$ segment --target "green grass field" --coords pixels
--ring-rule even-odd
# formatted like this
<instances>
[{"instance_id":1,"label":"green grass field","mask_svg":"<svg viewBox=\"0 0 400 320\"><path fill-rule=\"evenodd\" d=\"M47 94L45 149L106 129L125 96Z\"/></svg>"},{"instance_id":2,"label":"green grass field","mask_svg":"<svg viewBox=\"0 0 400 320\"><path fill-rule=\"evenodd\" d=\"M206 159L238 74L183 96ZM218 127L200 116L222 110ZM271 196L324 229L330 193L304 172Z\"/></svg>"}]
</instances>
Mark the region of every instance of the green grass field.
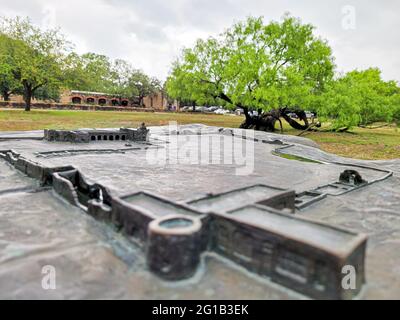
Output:
<instances>
[{"instance_id":1,"label":"green grass field","mask_svg":"<svg viewBox=\"0 0 400 320\"><path fill-rule=\"evenodd\" d=\"M47 128L54 129L93 128L118 127L136 127L144 121L148 126L155 125L165 125L172 121L176 121L180 124L199 123L215 126L226 127L238 127L243 120L240 116L196 114L176 113L156 113L96 111L67 111L45 110L33 110L29 112L17 110L0 109L0 131L35 130ZM386 127L377 129L365 129L357 128L348 133L313 132L304 136L317 142L323 150L347 157L363 159L389 159L400 158L400 129L391 127ZM300 133L285 125L285 133L293 135Z\"/></svg>"}]
</instances>

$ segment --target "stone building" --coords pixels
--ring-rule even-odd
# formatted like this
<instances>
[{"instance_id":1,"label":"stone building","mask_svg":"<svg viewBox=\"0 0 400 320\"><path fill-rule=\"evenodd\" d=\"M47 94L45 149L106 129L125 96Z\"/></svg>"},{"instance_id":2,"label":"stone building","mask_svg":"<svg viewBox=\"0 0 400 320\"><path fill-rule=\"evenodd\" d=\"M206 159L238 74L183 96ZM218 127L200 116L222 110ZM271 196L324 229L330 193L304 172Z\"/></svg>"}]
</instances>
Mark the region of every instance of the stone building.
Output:
<instances>
[{"instance_id":1,"label":"stone building","mask_svg":"<svg viewBox=\"0 0 400 320\"><path fill-rule=\"evenodd\" d=\"M152 95L146 96L143 100L143 104L144 104L146 108L152 108L158 110L167 110L169 105L168 100L165 94L161 91L158 92Z\"/></svg>"},{"instance_id":2,"label":"stone building","mask_svg":"<svg viewBox=\"0 0 400 320\"><path fill-rule=\"evenodd\" d=\"M65 91L61 94L60 101L63 104L88 104L92 105L113 106L132 106L130 99L104 93L84 91L70 90L72 91Z\"/></svg>"},{"instance_id":3,"label":"stone building","mask_svg":"<svg viewBox=\"0 0 400 320\"><path fill-rule=\"evenodd\" d=\"M70 91L64 91L61 97L60 102L63 104L89 104L107 106L137 107L139 107L139 103L138 99L130 99L125 97L121 97L116 95L112 95L104 93L81 91L72 90ZM168 103L166 98L163 92L158 92L152 95L147 96L143 99L144 108L149 108L157 110L163 110L167 108Z\"/></svg>"},{"instance_id":4,"label":"stone building","mask_svg":"<svg viewBox=\"0 0 400 320\"><path fill-rule=\"evenodd\" d=\"M140 107L138 99L132 99L104 93L73 90L66 90L61 93L59 103L66 105L94 105L119 107ZM157 110L166 110L168 107L168 102L166 97L163 92L158 92L143 99L143 104L142 108L145 108ZM22 95L12 95L10 98L10 102L17 103L24 103ZM53 103L53 101L45 101L33 99L31 103Z\"/></svg>"}]
</instances>

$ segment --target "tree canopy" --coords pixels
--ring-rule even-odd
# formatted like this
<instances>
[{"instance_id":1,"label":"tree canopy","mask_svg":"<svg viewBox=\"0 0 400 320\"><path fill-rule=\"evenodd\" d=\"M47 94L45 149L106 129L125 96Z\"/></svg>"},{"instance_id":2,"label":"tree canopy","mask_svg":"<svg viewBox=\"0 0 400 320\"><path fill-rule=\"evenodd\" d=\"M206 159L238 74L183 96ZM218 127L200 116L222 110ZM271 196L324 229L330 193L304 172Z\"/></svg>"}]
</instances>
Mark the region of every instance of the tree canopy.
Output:
<instances>
[{"instance_id":1,"label":"tree canopy","mask_svg":"<svg viewBox=\"0 0 400 320\"><path fill-rule=\"evenodd\" d=\"M130 63L122 59L117 59L113 61L106 56L93 53L84 54L80 56L75 53L71 53L67 58L67 67L64 76L66 86L77 90L102 92L133 99L138 98L139 104L143 104L143 98L156 92L161 90L162 84L158 79L150 77L142 71L133 67Z\"/></svg>"},{"instance_id":2,"label":"tree canopy","mask_svg":"<svg viewBox=\"0 0 400 320\"><path fill-rule=\"evenodd\" d=\"M251 17L235 24L218 36L198 40L194 46L183 50L182 54L172 65L172 69L166 83L162 84L158 79L149 76L123 59L113 60L104 55L93 53L77 54L70 43L58 29L43 30L33 25L28 18L0 18L0 93L6 101L12 94L22 94L26 103L26 110L30 110L31 98L58 100L62 88L101 92L132 99L142 105L144 97L161 90L165 91L170 98L195 104L215 104L235 108L243 108L246 117L242 127L263 130L274 130L276 121L284 119L294 128L308 130L309 126L305 110L317 112L319 120L331 124L332 129L349 128L356 126L365 126L378 121L395 121L400 123L400 90L396 81L384 81L378 68L351 71L345 74L336 74L334 60L331 49L326 41L315 35L313 26L286 14L281 20L265 23L262 17ZM293 113L297 115L304 126L292 118ZM252 109L260 112L256 117L248 112Z\"/></svg>"},{"instance_id":3,"label":"tree canopy","mask_svg":"<svg viewBox=\"0 0 400 320\"><path fill-rule=\"evenodd\" d=\"M22 86L20 82L14 77L15 66L13 63L13 51L17 48L16 43L13 43L13 40L8 37L4 35L0 34L0 95L3 96L4 100L8 102L10 95L14 94L18 94L22 93Z\"/></svg>"},{"instance_id":4,"label":"tree canopy","mask_svg":"<svg viewBox=\"0 0 400 320\"><path fill-rule=\"evenodd\" d=\"M94 53L87 53L82 55L72 52L66 57L66 61L64 77L64 82L66 87L75 89L76 90L102 92L108 93L113 90L112 71L112 61L107 56Z\"/></svg>"},{"instance_id":5,"label":"tree canopy","mask_svg":"<svg viewBox=\"0 0 400 320\"><path fill-rule=\"evenodd\" d=\"M158 91L162 90L162 85L160 81L156 78L152 78L148 76L140 70L134 70L131 74L128 80L128 85L131 90L136 93L139 98L139 104L141 105L143 104L143 100L145 96L151 95Z\"/></svg>"},{"instance_id":6,"label":"tree canopy","mask_svg":"<svg viewBox=\"0 0 400 320\"><path fill-rule=\"evenodd\" d=\"M134 100L138 98L141 104L145 96L160 90L162 86L160 81L147 75L143 71L136 69L127 61L120 59L112 60L104 55L93 53L87 53L80 55L72 51L73 46L58 29L43 30L35 26L29 19L17 17L13 19L0 18L0 93L6 101L13 94L22 94L26 103L26 111L30 110L31 98L58 100L62 89L71 89L85 91L93 91L111 94L118 96L130 98Z\"/></svg>"},{"instance_id":7,"label":"tree canopy","mask_svg":"<svg viewBox=\"0 0 400 320\"><path fill-rule=\"evenodd\" d=\"M38 93L53 92L61 86L62 76L62 70L64 53L68 48L68 43L62 34L57 30L42 30L36 27L27 19L18 18L14 19L2 18L0 25L0 33L2 36L2 41L6 43L8 48L0 63L4 67L1 69L8 69L13 76L11 83L16 82L21 87L26 105L26 110L29 111L31 106L31 100Z\"/></svg>"},{"instance_id":8,"label":"tree canopy","mask_svg":"<svg viewBox=\"0 0 400 320\"><path fill-rule=\"evenodd\" d=\"M205 40L199 39L193 48L184 49L181 57L174 62L166 86L169 96L184 101L194 101L198 104L221 104L221 100L229 106L243 108L247 119L241 127L274 130L275 123L282 117L297 129L307 129L309 125L304 110L316 111L321 119L328 120L334 128L368 124L375 121L389 121L399 116L398 99L399 90L395 81L384 82L378 69L370 69L363 71L354 71L342 76L335 76L335 65L331 49L326 41L316 36L312 25L302 23L300 19L285 15L280 22L264 23L262 18L249 17L246 21L237 23L217 37L211 37ZM257 117L249 117L247 109L256 109L264 112ZM306 125L299 124L288 115L295 112Z\"/></svg>"},{"instance_id":9,"label":"tree canopy","mask_svg":"<svg viewBox=\"0 0 400 320\"><path fill-rule=\"evenodd\" d=\"M226 31L217 38L212 37L206 40L198 40L194 48L184 50L182 57L174 63L171 74L167 81L168 93L175 98L193 100L199 103L212 102L219 99L224 101L233 106L268 110L284 106L306 105L311 97L319 94L324 87L325 83L332 78L334 66L330 48L324 40L320 39L313 34L313 26L306 24L302 24L300 20L286 15L282 22L272 22L265 25L262 18L249 18L244 22L239 22Z\"/></svg>"},{"instance_id":10,"label":"tree canopy","mask_svg":"<svg viewBox=\"0 0 400 320\"><path fill-rule=\"evenodd\" d=\"M363 125L368 125L378 121L389 122L395 119L396 111L398 108L399 95L400 91L395 81L384 81L381 77L381 73L379 69L375 68L371 68L366 70L360 71L355 70L339 77L334 81L331 82L326 91L322 96L319 104L316 108L321 119L331 122L334 129Z\"/></svg>"}]
</instances>

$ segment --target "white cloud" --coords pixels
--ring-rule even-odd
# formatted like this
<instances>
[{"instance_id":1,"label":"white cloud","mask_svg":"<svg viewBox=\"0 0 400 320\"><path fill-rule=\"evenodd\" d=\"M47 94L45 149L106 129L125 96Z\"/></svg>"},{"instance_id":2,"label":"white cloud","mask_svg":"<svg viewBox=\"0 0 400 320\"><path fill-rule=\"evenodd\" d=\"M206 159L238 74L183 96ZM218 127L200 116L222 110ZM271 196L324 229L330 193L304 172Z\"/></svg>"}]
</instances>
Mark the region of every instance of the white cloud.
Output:
<instances>
[{"instance_id":1,"label":"white cloud","mask_svg":"<svg viewBox=\"0 0 400 320\"><path fill-rule=\"evenodd\" d=\"M303 21L315 25L317 33L328 40L333 49L339 70L345 71L372 66L381 68L386 79L400 80L400 65L398 61L400 40L396 33L400 26L398 16L400 4L397 0L372 0L368 1L356 0L349 1L345 0L328 1L306 0L301 1L291 0L274 1L270 0L169 0L87 0L83 1L73 0L32 0L28 1L18 0L0 0L1 15L12 16L18 15L29 16L39 25L59 25L67 36L76 44L77 51L81 53L91 51L108 55L113 58L125 58L151 75L164 79L168 73L172 62L179 54L183 46L191 46L197 38L218 34L234 22L245 18L250 15L258 16L263 15L266 21L279 19L286 11L295 16L301 17ZM347 5L355 7L356 24L354 30L345 30L342 26L343 13L342 8Z\"/></svg>"}]
</instances>

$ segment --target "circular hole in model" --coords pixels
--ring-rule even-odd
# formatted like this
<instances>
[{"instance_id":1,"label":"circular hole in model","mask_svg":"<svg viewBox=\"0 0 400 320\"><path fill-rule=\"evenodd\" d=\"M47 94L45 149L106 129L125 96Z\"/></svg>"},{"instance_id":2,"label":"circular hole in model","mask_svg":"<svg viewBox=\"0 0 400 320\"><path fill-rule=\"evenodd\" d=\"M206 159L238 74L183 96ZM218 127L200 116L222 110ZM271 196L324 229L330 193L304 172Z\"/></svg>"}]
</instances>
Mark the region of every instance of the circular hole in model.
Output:
<instances>
[{"instance_id":1,"label":"circular hole in model","mask_svg":"<svg viewBox=\"0 0 400 320\"><path fill-rule=\"evenodd\" d=\"M160 222L160 226L167 229L176 229L185 228L193 225L193 221L189 219L181 218L173 218L171 219Z\"/></svg>"}]
</instances>

